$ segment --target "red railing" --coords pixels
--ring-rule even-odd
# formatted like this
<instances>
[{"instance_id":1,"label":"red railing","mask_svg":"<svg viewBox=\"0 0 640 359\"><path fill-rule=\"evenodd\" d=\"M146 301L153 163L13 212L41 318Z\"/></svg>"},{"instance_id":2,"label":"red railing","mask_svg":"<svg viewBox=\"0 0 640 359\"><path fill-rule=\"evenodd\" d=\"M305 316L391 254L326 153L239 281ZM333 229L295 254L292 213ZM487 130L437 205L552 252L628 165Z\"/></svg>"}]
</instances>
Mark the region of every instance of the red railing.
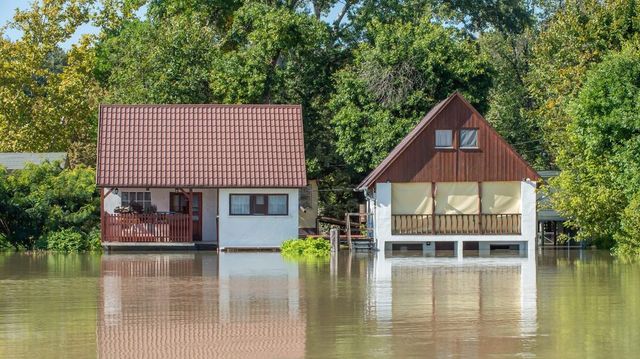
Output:
<instances>
[{"instance_id":1,"label":"red railing","mask_svg":"<svg viewBox=\"0 0 640 359\"><path fill-rule=\"evenodd\" d=\"M192 241L192 236L190 232L189 214L175 214L155 213L147 214L121 213L119 214L105 214L102 225L104 230L103 242L188 242Z\"/></svg>"},{"instance_id":2,"label":"red railing","mask_svg":"<svg viewBox=\"0 0 640 359\"><path fill-rule=\"evenodd\" d=\"M434 215L428 214L426 215L392 215L392 235L410 235L433 234L437 235L446 234L463 234L467 235L480 234L492 234L496 235L521 234L521 214L438 214Z\"/></svg>"}]
</instances>

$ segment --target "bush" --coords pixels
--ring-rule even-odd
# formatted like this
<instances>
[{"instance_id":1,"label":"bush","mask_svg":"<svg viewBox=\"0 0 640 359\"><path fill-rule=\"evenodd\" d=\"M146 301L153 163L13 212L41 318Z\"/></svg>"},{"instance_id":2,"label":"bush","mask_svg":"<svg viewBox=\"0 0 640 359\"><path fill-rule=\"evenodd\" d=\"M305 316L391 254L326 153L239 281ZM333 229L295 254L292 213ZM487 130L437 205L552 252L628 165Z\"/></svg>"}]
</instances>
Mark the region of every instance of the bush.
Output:
<instances>
[{"instance_id":1,"label":"bush","mask_svg":"<svg viewBox=\"0 0 640 359\"><path fill-rule=\"evenodd\" d=\"M322 238L316 238L308 237L305 239L292 239L284 241L281 247L281 251L283 255L291 257L325 257L330 255L331 249L330 243L326 240Z\"/></svg>"},{"instance_id":2,"label":"bush","mask_svg":"<svg viewBox=\"0 0 640 359\"><path fill-rule=\"evenodd\" d=\"M63 168L59 162L45 162L39 165L30 164L25 169L11 172L0 169L0 232L5 234L7 240L17 249L47 249L58 248L57 244L49 248L50 236L58 238L56 233L74 233L74 240L79 234L82 238L82 242L86 242L94 230L100 226L100 199L95 184L95 170L85 167ZM81 247L87 247L85 243Z\"/></svg>"},{"instance_id":3,"label":"bush","mask_svg":"<svg viewBox=\"0 0 640 359\"><path fill-rule=\"evenodd\" d=\"M94 230L87 235L69 228L48 233L41 237L36 242L36 249L59 251L64 252L80 252L96 250L100 248L100 235L98 230Z\"/></svg>"},{"instance_id":4,"label":"bush","mask_svg":"<svg viewBox=\"0 0 640 359\"><path fill-rule=\"evenodd\" d=\"M0 251L2 251L15 250L15 248L12 244L4 234L0 233Z\"/></svg>"}]
</instances>

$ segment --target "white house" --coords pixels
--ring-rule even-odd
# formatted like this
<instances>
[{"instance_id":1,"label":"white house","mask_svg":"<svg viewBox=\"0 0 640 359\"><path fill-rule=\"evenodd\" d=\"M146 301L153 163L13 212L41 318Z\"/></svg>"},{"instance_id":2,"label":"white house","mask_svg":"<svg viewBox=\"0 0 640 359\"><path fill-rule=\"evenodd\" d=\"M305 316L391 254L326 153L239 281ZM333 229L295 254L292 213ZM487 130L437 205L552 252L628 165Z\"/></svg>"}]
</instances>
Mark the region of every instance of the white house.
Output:
<instances>
[{"instance_id":1,"label":"white house","mask_svg":"<svg viewBox=\"0 0 640 359\"><path fill-rule=\"evenodd\" d=\"M406 137L396 146L385 160L365 178L358 188L365 193L372 219L373 232L378 249L392 249L399 246L417 246L428 252L438 249L454 249L459 257L465 249L477 249L480 253L501 248L516 248L530 256L534 256L536 233L536 182L540 177L466 100L457 92L434 107Z\"/></svg>"},{"instance_id":2,"label":"white house","mask_svg":"<svg viewBox=\"0 0 640 359\"><path fill-rule=\"evenodd\" d=\"M286 239L298 237L299 189L307 185L301 107L297 105L104 105L100 107L97 172L97 184L100 189L102 204L102 243L214 243L220 248L276 248Z\"/></svg>"}]
</instances>

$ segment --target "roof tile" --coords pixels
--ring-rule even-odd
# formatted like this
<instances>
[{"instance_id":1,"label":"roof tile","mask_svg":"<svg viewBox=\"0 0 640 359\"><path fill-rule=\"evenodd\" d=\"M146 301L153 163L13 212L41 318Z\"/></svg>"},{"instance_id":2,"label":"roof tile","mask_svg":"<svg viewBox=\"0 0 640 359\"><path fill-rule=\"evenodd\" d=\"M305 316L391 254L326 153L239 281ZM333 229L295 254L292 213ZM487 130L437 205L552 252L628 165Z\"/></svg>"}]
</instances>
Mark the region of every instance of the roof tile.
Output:
<instances>
[{"instance_id":1,"label":"roof tile","mask_svg":"<svg viewBox=\"0 0 640 359\"><path fill-rule=\"evenodd\" d=\"M301 187L306 186L306 175L301 107L297 105L102 105L100 111L97 181L98 186L129 187Z\"/></svg>"}]
</instances>

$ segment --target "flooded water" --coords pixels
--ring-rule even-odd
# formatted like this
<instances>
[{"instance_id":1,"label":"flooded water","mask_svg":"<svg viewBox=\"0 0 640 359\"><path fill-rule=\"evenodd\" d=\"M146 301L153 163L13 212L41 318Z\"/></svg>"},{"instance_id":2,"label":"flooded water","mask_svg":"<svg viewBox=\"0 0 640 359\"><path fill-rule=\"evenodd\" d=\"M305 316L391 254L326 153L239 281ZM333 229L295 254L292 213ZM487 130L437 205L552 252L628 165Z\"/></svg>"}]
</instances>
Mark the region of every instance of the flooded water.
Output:
<instances>
[{"instance_id":1,"label":"flooded water","mask_svg":"<svg viewBox=\"0 0 640 359\"><path fill-rule=\"evenodd\" d=\"M535 261L525 258L427 258L413 255L345 254L324 263L299 263L283 260L278 253L224 253L126 254L94 255L0 254L0 358L92 358L232 357L237 358L416 357L532 357L553 358L636 357L640 351L640 265L620 263L601 251L546 251Z\"/></svg>"}]
</instances>

